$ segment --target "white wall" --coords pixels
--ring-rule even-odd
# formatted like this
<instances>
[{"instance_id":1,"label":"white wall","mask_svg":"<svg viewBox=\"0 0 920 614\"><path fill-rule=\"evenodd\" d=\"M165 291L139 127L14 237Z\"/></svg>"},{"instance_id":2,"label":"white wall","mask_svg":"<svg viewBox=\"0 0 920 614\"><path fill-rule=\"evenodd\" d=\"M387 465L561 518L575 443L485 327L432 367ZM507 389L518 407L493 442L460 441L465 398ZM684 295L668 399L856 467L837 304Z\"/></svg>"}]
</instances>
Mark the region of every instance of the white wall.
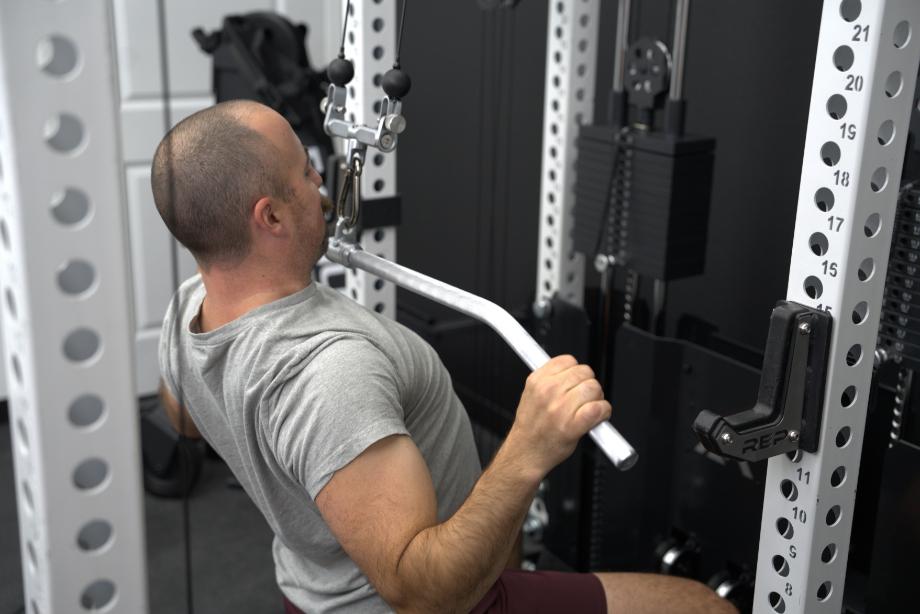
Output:
<instances>
[{"instance_id":1,"label":"white wall","mask_svg":"<svg viewBox=\"0 0 920 614\"><path fill-rule=\"evenodd\" d=\"M165 131L162 97L160 38L156 0L112 0L115 19L118 73L120 82L122 147L132 256L137 332L137 381L139 395L154 393L158 380L156 349L161 321L173 289L169 236L154 207L149 186L149 165L156 146ZM211 57L201 51L190 33L197 26L208 32L218 28L226 15L262 10L274 10L287 16L295 23L308 23L308 51L315 68L324 66L337 52L340 33L340 2L331 0L165 0L171 120L174 124L192 113L213 103L211 91ZM179 272L183 279L195 272L194 262L183 249Z\"/></svg>"}]
</instances>

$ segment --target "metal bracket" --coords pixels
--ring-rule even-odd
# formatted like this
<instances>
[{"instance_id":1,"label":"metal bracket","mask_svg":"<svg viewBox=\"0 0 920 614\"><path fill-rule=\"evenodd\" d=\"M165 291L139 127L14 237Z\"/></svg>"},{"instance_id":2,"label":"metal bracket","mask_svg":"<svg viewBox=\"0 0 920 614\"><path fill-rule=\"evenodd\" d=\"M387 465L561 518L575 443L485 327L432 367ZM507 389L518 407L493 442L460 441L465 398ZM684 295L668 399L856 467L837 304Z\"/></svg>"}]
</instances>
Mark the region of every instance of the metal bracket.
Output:
<instances>
[{"instance_id":1,"label":"metal bracket","mask_svg":"<svg viewBox=\"0 0 920 614\"><path fill-rule=\"evenodd\" d=\"M813 453L817 451L832 320L828 312L781 300L772 313L757 402L751 410L724 417L707 410L701 411L692 426L706 449L720 455L747 461L757 461L800 449Z\"/></svg>"},{"instance_id":2,"label":"metal bracket","mask_svg":"<svg viewBox=\"0 0 920 614\"><path fill-rule=\"evenodd\" d=\"M327 97L320 107L325 112L324 129L326 134L373 147L385 152L393 152L396 148L399 134L406 130L406 119L401 115L401 101L385 96L381 102L381 107L376 126L368 126L346 120L345 116L347 97L347 89L330 84Z\"/></svg>"}]
</instances>

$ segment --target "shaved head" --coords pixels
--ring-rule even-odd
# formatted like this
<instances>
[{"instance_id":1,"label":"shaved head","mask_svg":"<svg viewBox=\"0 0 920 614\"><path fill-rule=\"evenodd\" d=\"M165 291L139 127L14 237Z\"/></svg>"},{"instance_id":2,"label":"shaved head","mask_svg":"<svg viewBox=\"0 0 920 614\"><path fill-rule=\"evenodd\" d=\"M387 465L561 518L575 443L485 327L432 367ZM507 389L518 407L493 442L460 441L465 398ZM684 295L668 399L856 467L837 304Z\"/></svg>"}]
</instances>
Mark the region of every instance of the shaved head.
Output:
<instances>
[{"instance_id":1,"label":"shaved head","mask_svg":"<svg viewBox=\"0 0 920 614\"><path fill-rule=\"evenodd\" d=\"M183 120L168 132L157 148L151 168L151 185L157 209L169 230L178 241L192 252L201 267L206 269L214 264L235 264L245 258L250 248L249 216L253 203L265 196L287 199L289 195L280 167L281 152L257 128L264 123L265 113L274 113L267 107L251 101L238 100L221 103L198 112Z\"/></svg>"}]
</instances>

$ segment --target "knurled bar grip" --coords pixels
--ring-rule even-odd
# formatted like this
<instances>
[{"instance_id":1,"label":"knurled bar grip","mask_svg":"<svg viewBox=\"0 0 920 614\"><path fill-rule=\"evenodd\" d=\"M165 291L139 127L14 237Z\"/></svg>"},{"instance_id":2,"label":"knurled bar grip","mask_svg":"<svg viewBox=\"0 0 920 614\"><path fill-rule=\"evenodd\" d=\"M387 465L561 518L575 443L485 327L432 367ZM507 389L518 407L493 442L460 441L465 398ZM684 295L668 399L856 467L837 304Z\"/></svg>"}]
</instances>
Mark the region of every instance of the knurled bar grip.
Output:
<instances>
[{"instance_id":1,"label":"knurled bar grip","mask_svg":"<svg viewBox=\"0 0 920 614\"><path fill-rule=\"evenodd\" d=\"M354 244L332 238L326 254L329 260L350 267L358 268L486 323L499 334L531 369L535 370L549 361L550 357L513 316L499 306L483 298L369 253ZM592 439L618 469L626 470L632 467L638 459L636 451L609 422L605 421L589 431Z\"/></svg>"}]
</instances>

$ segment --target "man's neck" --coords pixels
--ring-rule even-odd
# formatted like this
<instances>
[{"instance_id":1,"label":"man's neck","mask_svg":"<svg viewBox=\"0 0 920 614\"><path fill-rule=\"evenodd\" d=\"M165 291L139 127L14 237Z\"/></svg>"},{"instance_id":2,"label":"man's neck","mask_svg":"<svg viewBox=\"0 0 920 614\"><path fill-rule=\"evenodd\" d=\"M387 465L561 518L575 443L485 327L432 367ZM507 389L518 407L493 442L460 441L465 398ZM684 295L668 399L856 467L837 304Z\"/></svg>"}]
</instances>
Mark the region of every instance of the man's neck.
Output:
<instances>
[{"instance_id":1,"label":"man's neck","mask_svg":"<svg viewBox=\"0 0 920 614\"><path fill-rule=\"evenodd\" d=\"M288 296L306 288L311 283L309 272L302 277L290 274L243 270L242 266L230 270L213 267L207 271L201 270L201 275L207 293L201 308L199 323L201 332L208 332L232 321L261 306Z\"/></svg>"}]
</instances>

